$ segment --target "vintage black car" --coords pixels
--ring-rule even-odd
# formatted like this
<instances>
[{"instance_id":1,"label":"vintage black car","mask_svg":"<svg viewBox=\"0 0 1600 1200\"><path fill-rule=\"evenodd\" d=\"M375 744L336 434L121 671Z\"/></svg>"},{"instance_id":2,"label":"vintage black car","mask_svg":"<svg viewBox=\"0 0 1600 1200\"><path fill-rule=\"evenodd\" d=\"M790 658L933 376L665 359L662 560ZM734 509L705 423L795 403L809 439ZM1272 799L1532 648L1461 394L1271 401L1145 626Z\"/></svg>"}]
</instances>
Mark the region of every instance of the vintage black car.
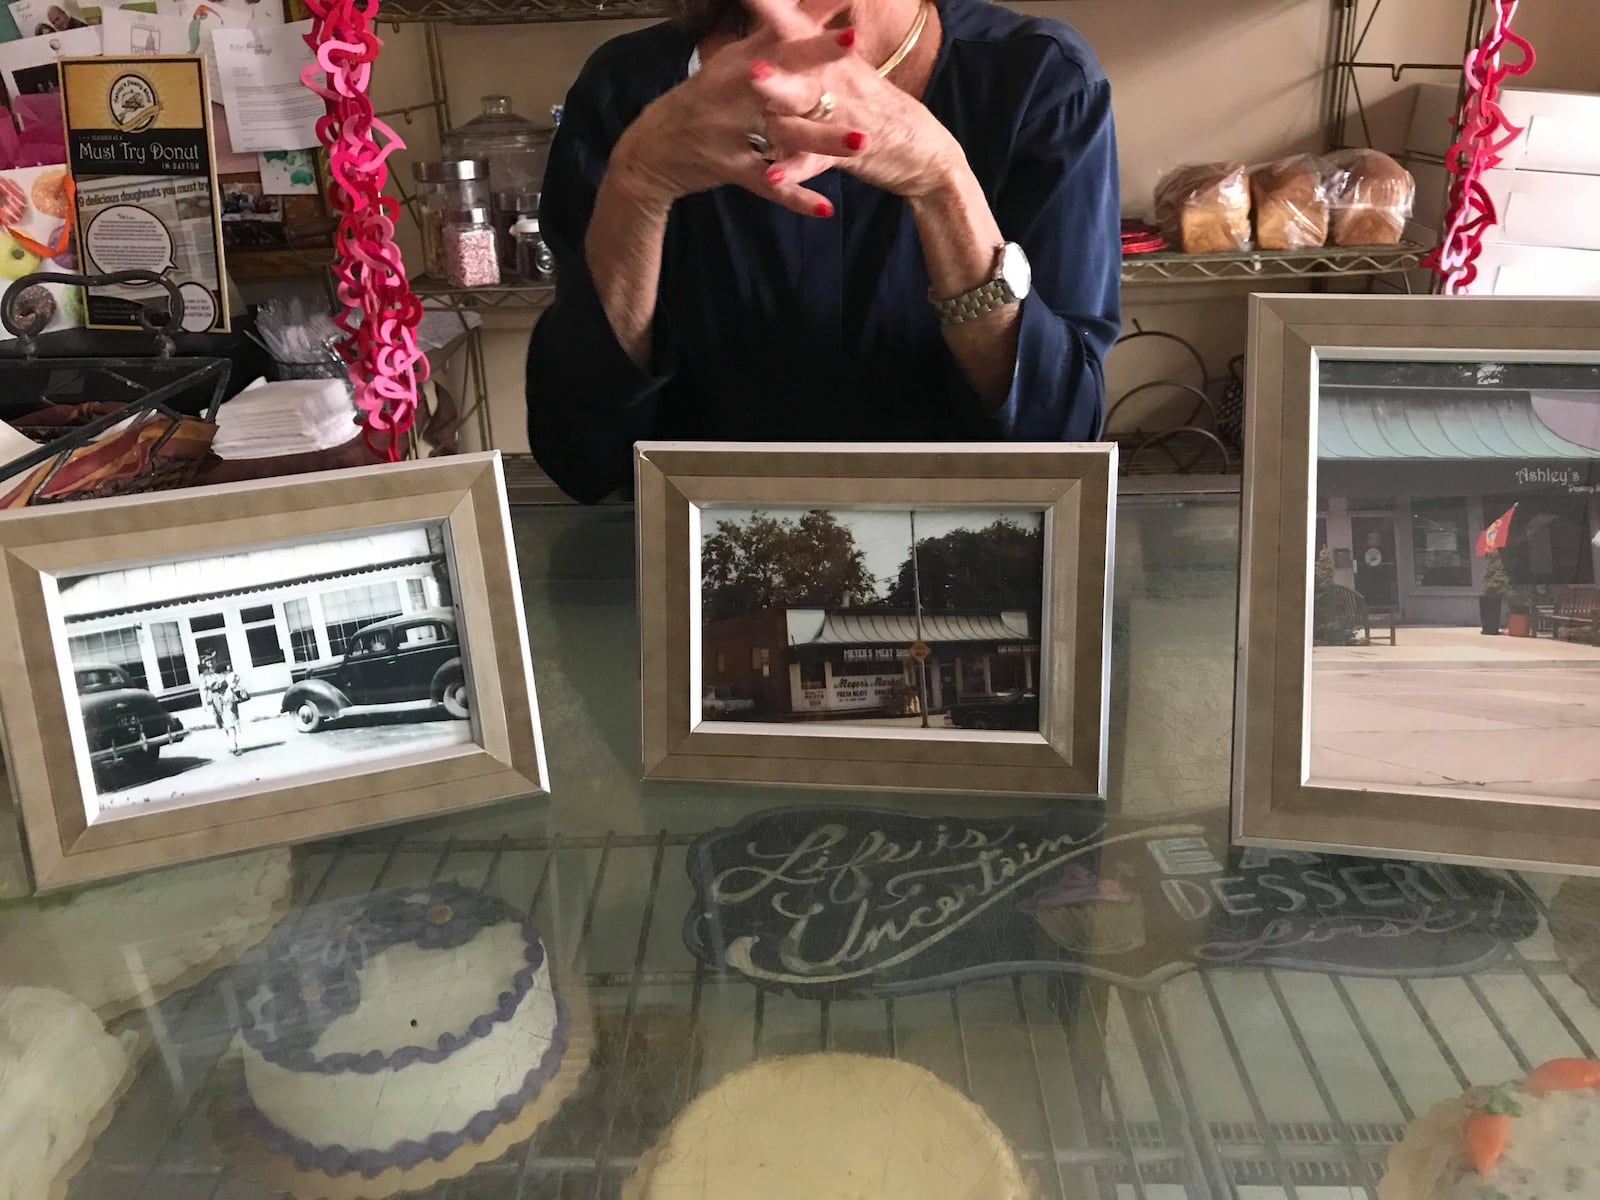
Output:
<instances>
[{"instance_id":1,"label":"vintage black car","mask_svg":"<svg viewBox=\"0 0 1600 1200\"><path fill-rule=\"evenodd\" d=\"M469 716L469 695L453 610L427 610L381 621L358 630L350 639L345 656L338 662L309 670L286 690L280 711L293 715L297 729L313 733L329 721L349 715L443 708L452 718L465 719Z\"/></svg>"},{"instance_id":2,"label":"vintage black car","mask_svg":"<svg viewBox=\"0 0 1600 1200\"><path fill-rule=\"evenodd\" d=\"M158 757L161 746L181 742L188 734L181 721L163 709L152 693L135 686L124 668L110 663L81 663L74 666L74 675L91 762L99 768L119 763L151 763Z\"/></svg>"},{"instance_id":3,"label":"vintage black car","mask_svg":"<svg viewBox=\"0 0 1600 1200\"><path fill-rule=\"evenodd\" d=\"M1035 731L1039 729L1039 698L1036 690L1027 689L967 700L952 705L946 715L953 726L971 729L1014 729Z\"/></svg>"}]
</instances>

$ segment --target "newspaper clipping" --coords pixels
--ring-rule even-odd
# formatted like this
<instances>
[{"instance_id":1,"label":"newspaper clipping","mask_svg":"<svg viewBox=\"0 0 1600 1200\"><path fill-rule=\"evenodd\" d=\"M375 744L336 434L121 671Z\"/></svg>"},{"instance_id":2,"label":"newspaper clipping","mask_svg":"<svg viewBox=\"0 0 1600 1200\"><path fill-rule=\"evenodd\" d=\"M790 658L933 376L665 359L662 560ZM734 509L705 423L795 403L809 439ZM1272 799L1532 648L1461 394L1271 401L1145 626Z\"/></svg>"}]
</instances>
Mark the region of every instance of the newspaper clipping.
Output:
<instances>
[{"instance_id":1,"label":"newspaper clipping","mask_svg":"<svg viewBox=\"0 0 1600 1200\"><path fill-rule=\"evenodd\" d=\"M78 210L84 259L90 272L97 273L139 269L169 276L179 287L185 303L184 328L202 331L213 327L217 313L212 290L218 275L215 223L209 179L202 177L148 178L126 176L84 180L78 191ZM131 306L138 299L152 294L149 289L109 288L96 290L101 301L119 300ZM103 302L98 309L99 324L115 322L118 308Z\"/></svg>"}]
</instances>

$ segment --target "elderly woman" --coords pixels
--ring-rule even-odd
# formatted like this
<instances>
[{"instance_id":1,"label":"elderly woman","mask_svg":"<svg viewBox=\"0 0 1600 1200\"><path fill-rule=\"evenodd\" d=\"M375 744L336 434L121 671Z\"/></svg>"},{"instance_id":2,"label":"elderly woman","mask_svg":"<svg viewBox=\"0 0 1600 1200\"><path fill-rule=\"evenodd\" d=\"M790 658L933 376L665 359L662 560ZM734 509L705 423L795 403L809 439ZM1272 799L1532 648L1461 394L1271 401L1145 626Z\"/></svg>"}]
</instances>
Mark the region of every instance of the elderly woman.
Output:
<instances>
[{"instance_id":1,"label":"elderly woman","mask_svg":"<svg viewBox=\"0 0 1600 1200\"><path fill-rule=\"evenodd\" d=\"M1103 404L1102 359L1119 332L1119 201L1109 85L1091 49L1070 27L976 0L794 0L790 0L693 0L688 21L622 36L599 49L570 92L544 184L541 225L557 259L558 296L533 333L527 373L531 444L542 467L574 498L596 501L628 482L633 441L643 438L785 440L1084 440L1098 436Z\"/></svg>"}]
</instances>

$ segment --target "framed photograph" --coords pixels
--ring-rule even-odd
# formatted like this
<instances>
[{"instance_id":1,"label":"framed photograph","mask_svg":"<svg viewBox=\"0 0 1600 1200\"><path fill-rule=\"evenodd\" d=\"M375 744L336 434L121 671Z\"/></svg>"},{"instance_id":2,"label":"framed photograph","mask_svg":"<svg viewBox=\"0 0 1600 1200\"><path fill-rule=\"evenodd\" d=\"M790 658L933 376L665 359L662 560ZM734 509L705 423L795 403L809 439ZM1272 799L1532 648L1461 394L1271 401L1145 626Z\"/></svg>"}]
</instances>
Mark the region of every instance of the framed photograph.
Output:
<instances>
[{"instance_id":1,"label":"framed photograph","mask_svg":"<svg viewBox=\"0 0 1600 1200\"><path fill-rule=\"evenodd\" d=\"M1252 298L1234 786L1234 831L1243 842L1574 870L1600 869L1600 299L1310 296Z\"/></svg>"},{"instance_id":2,"label":"framed photograph","mask_svg":"<svg viewBox=\"0 0 1600 1200\"><path fill-rule=\"evenodd\" d=\"M35 887L41 890L272 844L304 840L546 791L546 770L500 462L492 453L0 513L0 707L6 762L23 820Z\"/></svg>"},{"instance_id":3,"label":"framed photograph","mask_svg":"<svg viewBox=\"0 0 1600 1200\"><path fill-rule=\"evenodd\" d=\"M1106 757L1107 601L1115 491L1115 447L1111 445L780 445L641 443L635 451L642 651L642 739L645 778L751 782L812 787L1102 795Z\"/></svg>"}]
</instances>

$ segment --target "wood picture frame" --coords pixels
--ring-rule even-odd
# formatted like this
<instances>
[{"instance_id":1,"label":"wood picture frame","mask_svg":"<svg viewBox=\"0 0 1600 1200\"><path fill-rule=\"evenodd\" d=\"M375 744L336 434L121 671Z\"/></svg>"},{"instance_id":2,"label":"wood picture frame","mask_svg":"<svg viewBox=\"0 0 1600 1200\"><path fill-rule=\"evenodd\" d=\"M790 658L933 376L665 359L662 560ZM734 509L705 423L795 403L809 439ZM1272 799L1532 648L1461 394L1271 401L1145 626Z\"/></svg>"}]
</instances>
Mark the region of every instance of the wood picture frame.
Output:
<instances>
[{"instance_id":1,"label":"wood picture frame","mask_svg":"<svg viewBox=\"0 0 1600 1200\"><path fill-rule=\"evenodd\" d=\"M901 445L640 443L635 453L642 657L642 746L645 778L889 790L1101 796L1105 790L1109 588L1115 503L1116 448L1109 444L996 445L978 444ZM925 530L962 521L1006 534L1009 555L1037 532L1038 565L996 585L995 596L1022 595L1012 611L966 611L943 619L932 595L924 606L918 578L914 611L882 605L839 609L821 592L815 604L753 605L747 614L723 618L702 577L702 545L726 530L717 513L809 512L833 522L873 522L869 542L892 565L895 555L935 541L915 533L915 513L926 513ZM708 682L725 659L709 657L705 631L717 642L747 616L764 646L750 648L750 670L762 662L750 719L727 719L740 694L720 701ZM883 541L890 517L909 519L904 543ZM918 560L912 551L886 593L892 598ZM869 682L850 687L850 672L875 671ZM851 654L857 663L882 659L883 668L846 665ZM1019 707L997 712L1000 694Z\"/></svg>"},{"instance_id":2,"label":"wood picture frame","mask_svg":"<svg viewBox=\"0 0 1600 1200\"><path fill-rule=\"evenodd\" d=\"M502 471L498 454L481 454L0 513L0 711L6 764L23 823L35 889L45 891L142 870L546 793L547 773Z\"/></svg>"},{"instance_id":3,"label":"wood picture frame","mask_svg":"<svg viewBox=\"0 0 1600 1200\"><path fill-rule=\"evenodd\" d=\"M1244 844L1577 871L1600 871L1600 795L1589 758L1600 748L1592 730L1544 730L1526 707L1573 677L1524 665L1535 656L1556 669L1600 654L1560 637L1491 641L1476 614L1491 572L1510 560L1510 584L1566 596L1600 577L1600 337L1600 299L1258 295L1251 298L1233 786L1233 833ZM1489 539L1491 520L1524 486L1532 508L1556 514L1538 525L1508 523L1511 541ZM1532 567L1517 558L1522 537L1559 542ZM1590 523L1579 535L1598 539L1587 549L1556 524L1569 509ZM1587 436L1571 423L1588 413Z\"/></svg>"}]
</instances>

